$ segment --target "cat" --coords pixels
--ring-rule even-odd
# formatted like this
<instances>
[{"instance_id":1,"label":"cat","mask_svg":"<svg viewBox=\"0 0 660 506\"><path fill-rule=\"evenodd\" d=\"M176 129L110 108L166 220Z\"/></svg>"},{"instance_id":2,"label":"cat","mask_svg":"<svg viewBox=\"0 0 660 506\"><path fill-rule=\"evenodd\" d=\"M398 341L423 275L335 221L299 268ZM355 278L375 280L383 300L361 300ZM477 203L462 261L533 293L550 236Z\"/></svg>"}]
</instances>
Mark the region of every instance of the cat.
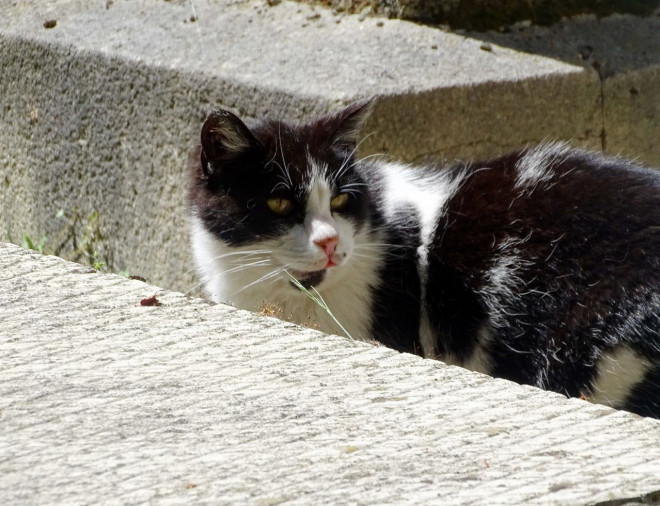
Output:
<instances>
[{"instance_id":1,"label":"cat","mask_svg":"<svg viewBox=\"0 0 660 506\"><path fill-rule=\"evenodd\" d=\"M189 207L193 254L201 280L211 299L255 312L269 307L284 319L364 340L375 340L391 348L519 382L660 419L660 172L625 161L551 142L482 162L413 166L390 162L382 156L357 158L358 137L374 102L362 99L335 113L300 124L271 120L244 122L228 110L217 110L207 117L190 167Z\"/></svg>"}]
</instances>

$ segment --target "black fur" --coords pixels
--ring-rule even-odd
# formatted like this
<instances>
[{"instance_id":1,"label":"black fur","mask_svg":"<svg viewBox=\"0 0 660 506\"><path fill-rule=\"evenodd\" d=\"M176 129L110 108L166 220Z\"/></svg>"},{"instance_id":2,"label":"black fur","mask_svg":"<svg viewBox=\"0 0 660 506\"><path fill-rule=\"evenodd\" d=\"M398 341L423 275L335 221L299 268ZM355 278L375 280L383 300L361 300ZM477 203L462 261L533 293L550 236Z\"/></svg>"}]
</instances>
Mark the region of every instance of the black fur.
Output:
<instances>
[{"instance_id":1,"label":"black fur","mask_svg":"<svg viewBox=\"0 0 660 506\"><path fill-rule=\"evenodd\" d=\"M386 238L390 251L380 272L381 286L374 288L374 300L372 306L371 324L372 336L385 345L403 352L423 355L419 334L419 320L421 304L420 297L420 282L417 268L416 251L420 243L418 220L415 209L403 209L399 211L395 219L397 227L389 227ZM371 220L375 226L387 224L380 222L381 216L375 211Z\"/></svg>"}]
</instances>

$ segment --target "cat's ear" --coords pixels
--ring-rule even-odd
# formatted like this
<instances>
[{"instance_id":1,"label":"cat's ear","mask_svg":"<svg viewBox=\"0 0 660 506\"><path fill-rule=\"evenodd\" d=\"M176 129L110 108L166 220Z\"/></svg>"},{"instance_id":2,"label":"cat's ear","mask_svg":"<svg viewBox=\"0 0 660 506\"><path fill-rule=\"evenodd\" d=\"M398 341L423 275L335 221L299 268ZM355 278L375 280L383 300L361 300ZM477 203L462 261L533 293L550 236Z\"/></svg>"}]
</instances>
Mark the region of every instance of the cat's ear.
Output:
<instances>
[{"instance_id":1,"label":"cat's ear","mask_svg":"<svg viewBox=\"0 0 660 506\"><path fill-rule=\"evenodd\" d=\"M241 157L250 151L258 148L260 144L247 127L235 114L225 110L216 110L208 116L202 128L201 135L201 162L204 173L208 177L220 170L222 166Z\"/></svg>"},{"instance_id":2,"label":"cat's ear","mask_svg":"<svg viewBox=\"0 0 660 506\"><path fill-rule=\"evenodd\" d=\"M375 100L373 97L354 102L334 116L337 126L333 136L333 144L351 153L356 149L360 132L362 128L372 111Z\"/></svg>"}]
</instances>

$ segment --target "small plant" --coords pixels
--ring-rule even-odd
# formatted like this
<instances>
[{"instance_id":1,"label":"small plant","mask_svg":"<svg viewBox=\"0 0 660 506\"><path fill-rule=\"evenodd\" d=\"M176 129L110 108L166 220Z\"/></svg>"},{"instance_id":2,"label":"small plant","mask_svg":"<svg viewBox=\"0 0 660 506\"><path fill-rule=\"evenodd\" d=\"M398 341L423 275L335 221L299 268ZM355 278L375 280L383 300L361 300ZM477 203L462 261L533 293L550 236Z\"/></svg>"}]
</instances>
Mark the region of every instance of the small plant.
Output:
<instances>
[{"instance_id":1,"label":"small plant","mask_svg":"<svg viewBox=\"0 0 660 506\"><path fill-rule=\"evenodd\" d=\"M96 266L102 267L106 265L105 261L99 259L99 254L97 248L99 242L103 240L98 221L99 216L97 210L86 216L82 215L78 209L75 208L70 211L59 210L55 217L61 220L64 219L64 224L55 241L56 245L53 252L54 255L63 257L76 262L89 264L98 270Z\"/></svg>"},{"instance_id":2,"label":"small plant","mask_svg":"<svg viewBox=\"0 0 660 506\"><path fill-rule=\"evenodd\" d=\"M91 266L96 270L101 270L105 267L105 262L100 260L99 260L98 256L99 256L97 251L95 250L93 253L94 262Z\"/></svg>"},{"instance_id":3,"label":"small plant","mask_svg":"<svg viewBox=\"0 0 660 506\"><path fill-rule=\"evenodd\" d=\"M47 237L43 236L37 244L34 243L30 236L26 234L24 237L24 242L22 246L24 248L33 250L43 254L47 243Z\"/></svg>"},{"instance_id":4,"label":"small plant","mask_svg":"<svg viewBox=\"0 0 660 506\"><path fill-rule=\"evenodd\" d=\"M311 287L314 293L310 292L307 288L302 285L299 280L292 275L287 271L285 271L290 278L292 283L315 303L325 311L335 322L341 329L348 338L355 339L348 332L334 315L321 295L314 287Z\"/></svg>"},{"instance_id":5,"label":"small plant","mask_svg":"<svg viewBox=\"0 0 660 506\"><path fill-rule=\"evenodd\" d=\"M61 209L56 213L55 218L62 222L61 229L52 241L45 234L37 243L26 233L22 247L33 250L43 254L59 256L68 260L89 265L96 270L105 270L109 263L107 258L99 253L99 244L104 238L99 227L99 213L95 211L85 217L76 207L69 211Z\"/></svg>"}]
</instances>

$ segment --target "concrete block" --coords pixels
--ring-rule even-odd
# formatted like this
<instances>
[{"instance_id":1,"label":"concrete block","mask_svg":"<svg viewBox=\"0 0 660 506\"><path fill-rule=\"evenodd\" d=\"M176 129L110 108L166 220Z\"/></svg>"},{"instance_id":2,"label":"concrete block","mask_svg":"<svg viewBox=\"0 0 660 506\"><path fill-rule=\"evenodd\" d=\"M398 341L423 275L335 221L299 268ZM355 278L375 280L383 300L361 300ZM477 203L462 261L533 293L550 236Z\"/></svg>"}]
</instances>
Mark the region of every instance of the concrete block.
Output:
<instances>
[{"instance_id":1,"label":"concrete block","mask_svg":"<svg viewBox=\"0 0 660 506\"><path fill-rule=\"evenodd\" d=\"M387 153L395 159L419 162L424 161L450 162L456 159L482 159L550 139L569 139L574 145L600 150L600 118L601 114L600 87L595 72L556 73L542 77L450 87L423 92L383 97L376 106L375 113L365 126L365 131L374 134L365 140L362 146L365 153Z\"/></svg>"},{"instance_id":2,"label":"concrete block","mask_svg":"<svg viewBox=\"0 0 660 506\"><path fill-rule=\"evenodd\" d=\"M618 504L657 500L660 474L660 422L471 372L437 362L319 332L176 293L0 243L0 495L4 504L183 503L205 504L344 503L367 504ZM141 306L140 301L156 293L159 306Z\"/></svg>"},{"instance_id":3,"label":"concrete block","mask_svg":"<svg viewBox=\"0 0 660 506\"><path fill-rule=\"evenodd\" d=\"M185 203L187 153L196 142L205 115L216 106L230 107L245 116L270 116L299 120L334 109L358 97L378 95L382 98L371 123L364 153L386 151L403 160L483 156L547 138L576 138L591 146L599 144L600 96L597 77L577 66L496 46L483 49L481 41L397 20L364 20L286 1L272 7L262 1L176 2L118 0L91 4L80 0L55 0L49 3L28 0L0 3L0 186L0 237L18 242L27 234L37 243L43 236L53 243L60 239L67 224L56 217L59 210L78 210L83 219L97 211L100 237L93 245L109 269L141 275L158 284L187 291L196 285L188 252ZM55 21L55 27L45 28L44 21Z\"/></svg>"}]
</instances>

